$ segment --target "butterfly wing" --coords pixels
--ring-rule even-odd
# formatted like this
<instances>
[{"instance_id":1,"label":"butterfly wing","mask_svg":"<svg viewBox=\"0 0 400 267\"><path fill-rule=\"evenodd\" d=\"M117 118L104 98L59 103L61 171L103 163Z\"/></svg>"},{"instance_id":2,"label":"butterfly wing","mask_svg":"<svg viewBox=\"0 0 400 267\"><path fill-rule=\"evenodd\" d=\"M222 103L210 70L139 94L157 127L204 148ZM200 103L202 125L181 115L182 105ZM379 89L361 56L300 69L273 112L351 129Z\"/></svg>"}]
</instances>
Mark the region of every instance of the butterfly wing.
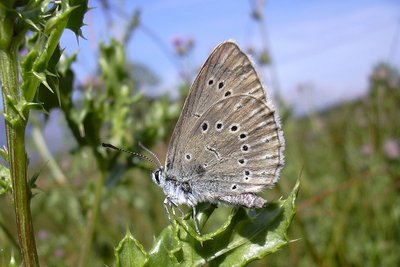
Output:
<instances>
[{"instance_id":1,"label":"butterfly wing","mask_svg":"<svg viewBox=\"0 0 400 267\"><path fill-rule=\"evenodd\" d=\"M279 120L271 106L260 100L250 95L235 95L221 100L209 108L193 126L189 133L190 137L182 148L183 157L180 161L180 167L176 176L189 181L194 192L206 200L215 199L223 196L257 192L268 186L272 186L278 179L284 160L283 154L284 142Z\"/></svg>"},{"instance_id":2,"label":"butterfly wing","mask_svg":"<svg viewBox=\"0 0 400 267\"><path fill-rule=\"evenodd\" d=\"M250 202L239 199L235 196L248 196L274 184L278 179L284 160L283 154L284 148L284 141L279 120L272 106L267 99L260 80L248 57L233 42L225 42L218 46L206 61L194 83L185 102L183 110L175 128L167 154L166 173L180 181L189 183L196 202L221 200L226 202L242 204Z\"/></svg>"},{"instance_id":3,"label":"butterfly wing","mask_svg":"<svg viewBox=\"0 0 400 267\"><path fill-rule=\"evenodd\" d=\"M187 143L193 133L194 124L198 123L207 110L217 102L226 97L237 95L250 95L266 104L267 100L260 80L248 57L242 52L234 42L228 41L217 46L206 61L199 73L192 86L172 135L168 150L166 164L166 170L174 170L177 172L182 172L182 158L184 154L183 148Z\"/></svg>"}]
</instances>

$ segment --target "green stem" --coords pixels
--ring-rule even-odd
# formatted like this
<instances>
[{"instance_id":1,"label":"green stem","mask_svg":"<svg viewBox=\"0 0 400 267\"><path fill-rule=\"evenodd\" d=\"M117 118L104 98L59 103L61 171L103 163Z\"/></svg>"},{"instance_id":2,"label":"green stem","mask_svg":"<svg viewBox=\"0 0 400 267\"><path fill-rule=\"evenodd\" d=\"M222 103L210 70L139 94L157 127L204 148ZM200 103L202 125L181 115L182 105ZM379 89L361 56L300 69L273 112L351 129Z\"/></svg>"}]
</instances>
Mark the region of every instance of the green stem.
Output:
<instances>
[{"instance_id":1,"label":"green stem","mask_svg":"<svg viewBox=\"0 0 400 267\"><path fill-rule=\"evenodd\" d=\"M21 102L18 84L18 58L17 49L11 48L9 49L0 49L0 75L2 83L2 88L4 111L5 116L7 116L6 123L6 128L7 142L9 157L9 162L13 187L13 196L16 219L16 223L21 253L24 266L39 266L38 257L36 247L30 207L30 190L27 184L27 162L25 148L25 136L26 120L24 120L17 114L13 108L13 104L7 99L11 99L17 103ZM25 118L29 117L27 111L25 115Z\"/></svg>"},{"instance_id":2,"label":"green stem","mask_svg":"<svg viewBox=\"0 0 400 267\"><path fill-rule=\"evenodd\" d=\"M103 186L104 186L105 175L105 171L103 170L98 178L96 185L95 192L95 197L94 202L88 216L88 221L82 247L78 266L81 267L87 266L87 263L91 249L94 234L96 227L100 206L101 202Z\"/></svg>"}]
</instances>

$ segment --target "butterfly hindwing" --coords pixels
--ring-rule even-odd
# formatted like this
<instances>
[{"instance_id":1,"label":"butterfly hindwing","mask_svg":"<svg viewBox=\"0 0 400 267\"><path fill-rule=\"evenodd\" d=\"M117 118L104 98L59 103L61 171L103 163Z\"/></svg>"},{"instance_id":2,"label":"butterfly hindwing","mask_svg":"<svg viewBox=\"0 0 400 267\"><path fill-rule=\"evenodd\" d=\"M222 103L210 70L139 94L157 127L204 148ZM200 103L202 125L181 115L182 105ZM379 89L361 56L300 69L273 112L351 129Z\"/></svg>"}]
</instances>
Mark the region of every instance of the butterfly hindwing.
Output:
<instances>
[{"instance_id":1,"label":"butterfly hindwing","mask_svg":"<svg viewBox=\"0 0 400 267\"><path fill-rule=\"evenodd\" d=\"M194 190L203 194L211 193L215 196L258 192L265 187L273 185L277 180L283 164L283 157L284 141L278 119L271 107L254 97L247 95L236 95L219 101L205 112L193 126L189 133L189 138L182 148L181 166L175 174L183 179L190 181Z\"/></svg>"}]
</instances>

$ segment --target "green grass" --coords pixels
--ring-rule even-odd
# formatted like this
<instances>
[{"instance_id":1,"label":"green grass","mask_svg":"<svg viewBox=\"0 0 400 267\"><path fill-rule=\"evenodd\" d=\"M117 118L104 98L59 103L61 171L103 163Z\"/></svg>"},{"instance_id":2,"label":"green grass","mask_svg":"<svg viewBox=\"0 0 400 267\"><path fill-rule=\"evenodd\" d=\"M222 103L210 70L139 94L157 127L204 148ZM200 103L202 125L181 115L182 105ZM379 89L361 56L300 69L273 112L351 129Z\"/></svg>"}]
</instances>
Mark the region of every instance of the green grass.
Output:
<instances>
[{"instance_id":1,"label":"green grass","mask_svg":"<svg viewBox=\"0 0 400 267\"><path fill-rule=\"evenodd\" d=\"M398 227L400 219L400 189L400 169L399 158L390 158L383 146L391 138L398 139L400 132L399 122L395 119L400 110L399 88L395 89L381 88L382 93L378 99L372 94L357 101L341 104L322 112L299 118L288 115L283 122L287 144L287 162L278 187L264 192L267 199L274 200L287 195L300 176L301 186L297 204L298 210L288 236L293 240L288 246L253 265L262 267L266 261L270 266L395 266L400 262L399 254L400 234ZM95 181L99 174L90 150L84 149L72 154L67 151L57 156L59 163L68 177L67 185L60 186L44 168L37 183L39 188L32 202L32 211L40 259L43 265L69 266L76 263L82 239L76 237L83 236L85 225L85 214L89 208L94 193ZM114 263L113 251L128 227L132 233L148 250L154 239L169 223L162 206L163 194L152 182L148 171L132 168L116 178L106 177L106 188L103 192L97 228L95 233L91 262L95 265ZM0 219L7 229L15 235L14 221L6 219L14 216L6 197L2 197ZM16 255L17 250L5 233L0 231L3 249L0 259L5 263L13 250ZM221 225L229 209L216 209L211 220ZM158 155L165 155L167 142L160 142L154 149ZM375 90L372 82L370 90ZM379 121L374 120L379 116Z\"/></svg>"},{"instance_id":2,"label":"green grass","mask_svg":"<svg viewBox=\"0 0 400 267\"><path fill-rule=\"evenodd\" d=\"M397 266L400 262L400 257L396 252L400 247L400 234L398 227L400 220L400 207L395 203L400 203L400 157L392 158L384 148L391 138L399 142L400 126L398 118L400 114L400 100L399 77L396 71L381 65L375 68L374 73L382 68L394 73L396 86L385 86L385 81L371 80L370 94L362 99L338 105L326 111L297 119L288 119L285 124L287 143L287 166L283 174L281 186L290 189L290 183L295 179L301 170L301 180L302 184L298 200L298 210L294 224L290 231L290 238L299 240L292 243L282 252L271 256L266 261L273 265L282 266L287 264L296 266ZM379 97L375 93L379 89Z\"/></svg>"}]
</instances>

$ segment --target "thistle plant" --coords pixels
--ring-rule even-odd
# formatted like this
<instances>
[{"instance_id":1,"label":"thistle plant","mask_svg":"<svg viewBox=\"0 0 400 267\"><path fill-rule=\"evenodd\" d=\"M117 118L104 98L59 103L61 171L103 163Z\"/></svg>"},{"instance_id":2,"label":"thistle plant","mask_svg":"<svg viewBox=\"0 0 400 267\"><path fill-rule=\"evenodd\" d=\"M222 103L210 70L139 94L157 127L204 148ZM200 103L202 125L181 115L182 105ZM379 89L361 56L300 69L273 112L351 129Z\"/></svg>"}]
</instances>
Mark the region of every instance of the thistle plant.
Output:
<instances>
[{"instance_id":1,"label":"thistle plant","mask_svg":"<svg viewBox=\"0 0 400 267\"><path fill-rule=\"evenodd\" d=\"M43 1L7 1L0 3L0 79L6 128L7 146L0 149L0 154L5 164L0 165L0 195L12 196L9 204L14 210L20 255L15 258L25 266L39 266L38 250L41 246L37 241L31 207L35 205L35 191L38 182L41 178L40 172L28 178L29 156L26 151L26 142L32 138L26 134L27 125L32 121L32 110L41 113L41 117L47 117L55 110L60 111L65 121L68 132L76 144L75 151L84 151L94 163L92 167L92 179L85 180L82 188L75 188L62 202L79 206L76 223L67 226L83 234L80 240L69 239L74 250L71 265L88 266L94 260L101 262L96 256L96 235L109 229L115 229L114 225L98 224L103 217L101 206L108 201L107 195L114 190L121 190L111 185L120 183L128 171L132 169L142 172L148 169L146 163L133 161L127 156L107 151L100 146L105 141L134 150L139 141L148 147L153 147L156 143L167 142L180 110L181 103L172 101L167 97L155 99L144 96L139 89L138 76L139 67L126 61L126 44L129 40L130 32L120 41L113 39L100 44L97 76L96 82L78 86L72 66L75 62L78 54L66 55L60 45L60 38L65 30L71 30L78 39L82 37L81 29L88 4L85 0ZM189 215L183 218L177 217L161 231L148 251L128 230L122 239L123 233L108 246L115 246L113 262L118 266L162 265L197 266L207 263L225 265L244 265L276 251L288 242L286 234L295 212L295 201L298 188L298 183L287 198L272 202L265 208L255 213L234 207L222 224L199 237L193 229L193 223ZM200 226L205 225L217 213L214 206L204 205L199 208ZM72 191L71 174L64 169L63 186ZM140 23L140 13L136 12L128 31L134 31ZM45 214L62 213L68 210L40 210L35 217ZM79 201L81 192L87 192L86 201ZM41 192L59 191L54 189L42 187ZM151 213L142 213L151 221ZM132 227L125 228L135 228L137 221L131 221ZM10 233L8 243L14 243ZM7 229L1 225L1 229L8 233Z\"/></svg>"}]
</instances>

